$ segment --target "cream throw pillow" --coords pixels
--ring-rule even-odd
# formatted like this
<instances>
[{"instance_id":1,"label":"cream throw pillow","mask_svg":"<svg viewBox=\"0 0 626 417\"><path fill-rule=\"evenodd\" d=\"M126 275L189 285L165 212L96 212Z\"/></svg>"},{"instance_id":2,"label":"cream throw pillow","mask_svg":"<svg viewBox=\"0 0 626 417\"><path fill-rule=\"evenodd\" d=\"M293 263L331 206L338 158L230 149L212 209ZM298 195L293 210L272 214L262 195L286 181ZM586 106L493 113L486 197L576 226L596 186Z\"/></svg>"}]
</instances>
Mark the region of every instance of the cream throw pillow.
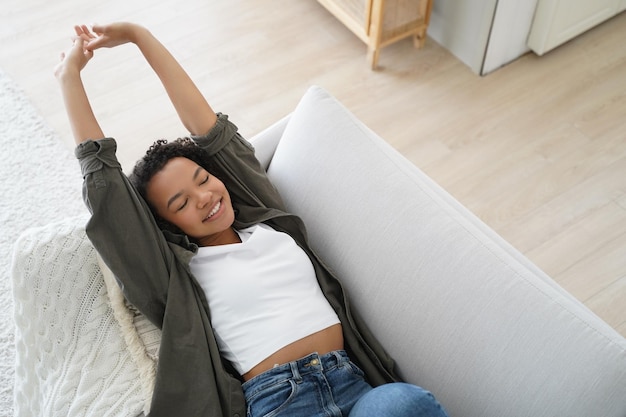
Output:
<instances>
[{"instance_id":1,"label":"cream throw pillow","mask_svg":"<svg viewBox=\"0 0 626 417\"><path fill-rule=\"evenodd\" d=\"M86 236L83 225L86 219L71 218L42 227L28 230L16 242L12 265L13 294L15 303L16 345L15 416L72 416L101 415L125 417L148 413L151 400L159 335L157 329L127 307L108 269L99 266L95 250Z\"/></svg>"}]
</instances>

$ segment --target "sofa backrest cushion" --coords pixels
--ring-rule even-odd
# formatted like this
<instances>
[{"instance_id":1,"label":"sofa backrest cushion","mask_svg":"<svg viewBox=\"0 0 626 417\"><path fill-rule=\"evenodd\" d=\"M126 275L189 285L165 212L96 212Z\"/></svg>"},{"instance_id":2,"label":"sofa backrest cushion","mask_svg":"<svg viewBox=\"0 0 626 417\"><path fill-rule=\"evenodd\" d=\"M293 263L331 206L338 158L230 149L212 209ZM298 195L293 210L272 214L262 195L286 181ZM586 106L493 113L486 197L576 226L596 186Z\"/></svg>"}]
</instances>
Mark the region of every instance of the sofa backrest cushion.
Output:
<instances>
[{"instance_id":1,"label":"sofa backrest cushion","mask_svg":"<svg viewBox=\"0 0 626 417\"><path fill-rule=\"evenodd\" d=\"M361 315L396 360L407 381L430 388L451 414L469 417L512 416L597 415L623 417L626 407L622 394L626 383L625 340L552 281L366 126L323 89L312 86L292 114L267 172L281 193L289 210L301 216L307 226L312 247L339 276Z\"/></svg>"}]
</instances>

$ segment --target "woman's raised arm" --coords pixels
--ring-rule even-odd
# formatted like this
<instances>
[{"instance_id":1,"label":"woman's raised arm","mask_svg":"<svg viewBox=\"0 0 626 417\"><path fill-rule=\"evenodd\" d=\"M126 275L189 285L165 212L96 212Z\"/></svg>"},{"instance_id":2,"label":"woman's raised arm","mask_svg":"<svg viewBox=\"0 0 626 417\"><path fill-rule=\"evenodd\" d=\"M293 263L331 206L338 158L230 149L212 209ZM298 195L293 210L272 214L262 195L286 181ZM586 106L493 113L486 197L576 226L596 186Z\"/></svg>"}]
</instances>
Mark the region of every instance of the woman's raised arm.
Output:
<instances>
[{"instance_id":1,"label":"woman's raised arm","mask_svg":"<svg viewBox=\"0 0 626 417\"><path fill-rule=\"evenodd\" d=\"M80 26L75 29L86 42L85 48L92 52L96 49L104 47L111 47L130 42L136 44L161 81L184 126L193 135L204 135L216 124L217 116L201 93L183 68L165 47L145 28L136 24L123 22L104 25L94 25L91 32L86 26Z\"/></svg>"},{"instance_id":2,"label":"woman's raised arm","mask_svg":"<svg viewBox=\"0 0 626 417\"><path fill-rule=\"evenodd\" d=\"M93 53L84 49L85 41L78 36L73 39L73 46L66 52L61 54L61 60L55 68L55 75L60 84L63 98L67 114L70 122L71 128L76 144L79 144L89 139L102 139L104 135L95 117L84 88L80 73L85 66L92 57Z\"/></svg>"}]
</instances>

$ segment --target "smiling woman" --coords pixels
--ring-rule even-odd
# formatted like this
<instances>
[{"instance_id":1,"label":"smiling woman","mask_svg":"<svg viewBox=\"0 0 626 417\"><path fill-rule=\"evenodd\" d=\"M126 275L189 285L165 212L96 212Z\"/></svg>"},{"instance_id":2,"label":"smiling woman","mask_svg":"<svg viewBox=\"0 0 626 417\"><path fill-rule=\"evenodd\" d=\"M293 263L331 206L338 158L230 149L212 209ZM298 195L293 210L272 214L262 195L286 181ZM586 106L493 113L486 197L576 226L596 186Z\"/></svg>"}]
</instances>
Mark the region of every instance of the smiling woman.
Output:
<instances>
[{"instance_id":1,"label":"smiling woman","mask_svg":"<svg viewBox=\"0 0 626 417\"><path fill-rule=\"evenodd\" d=\"M128 301L162 329L159 361L150 416L189 415L216 416L233 415L293 415L326 416L364 416L370 412L369 404L385 404L378 414L390 416L447 416L433 395L417 386L401 383L390 357L369 330L360 323L337 278L325 268L309 246L303 222L287 211L251 147L225 115L215 113L177 61L145 28L127 22L94 27L76 26L73 46L62 57L56 70L77 147L76 154L81 164L85 201L92 214L85 232L96 249L122 285ZM191 139L155 142L127 179L116 157L117 142L105 137L90 106L79 74L98 49L131 42L136 44L161 81ZM301 387L294 392L296 381Z\"/></svg>"}]
</instances>

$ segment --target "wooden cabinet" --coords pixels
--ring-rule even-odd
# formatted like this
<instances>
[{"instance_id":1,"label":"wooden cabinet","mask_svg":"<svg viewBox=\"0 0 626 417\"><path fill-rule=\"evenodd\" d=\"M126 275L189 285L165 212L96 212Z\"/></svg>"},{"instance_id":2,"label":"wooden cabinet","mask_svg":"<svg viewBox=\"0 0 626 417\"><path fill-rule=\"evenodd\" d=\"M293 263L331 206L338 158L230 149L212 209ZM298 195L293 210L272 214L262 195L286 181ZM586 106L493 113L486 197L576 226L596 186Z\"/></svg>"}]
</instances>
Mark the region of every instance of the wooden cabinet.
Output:
<instances>
[{"instance_id":1,"label":"wooden cabinet","mask_svg":"<svg viewBox=\"0 0 626 417\"><path fill-rule=\"evenodd\" d=\"M381 48L407 37L413 37L415 46L419 48L424 45L432 7L432 0L318 0L323 6L363 41L365 42L368 48L368 59L373 70L376 68Z\"/></svg>"}]
</instances>

